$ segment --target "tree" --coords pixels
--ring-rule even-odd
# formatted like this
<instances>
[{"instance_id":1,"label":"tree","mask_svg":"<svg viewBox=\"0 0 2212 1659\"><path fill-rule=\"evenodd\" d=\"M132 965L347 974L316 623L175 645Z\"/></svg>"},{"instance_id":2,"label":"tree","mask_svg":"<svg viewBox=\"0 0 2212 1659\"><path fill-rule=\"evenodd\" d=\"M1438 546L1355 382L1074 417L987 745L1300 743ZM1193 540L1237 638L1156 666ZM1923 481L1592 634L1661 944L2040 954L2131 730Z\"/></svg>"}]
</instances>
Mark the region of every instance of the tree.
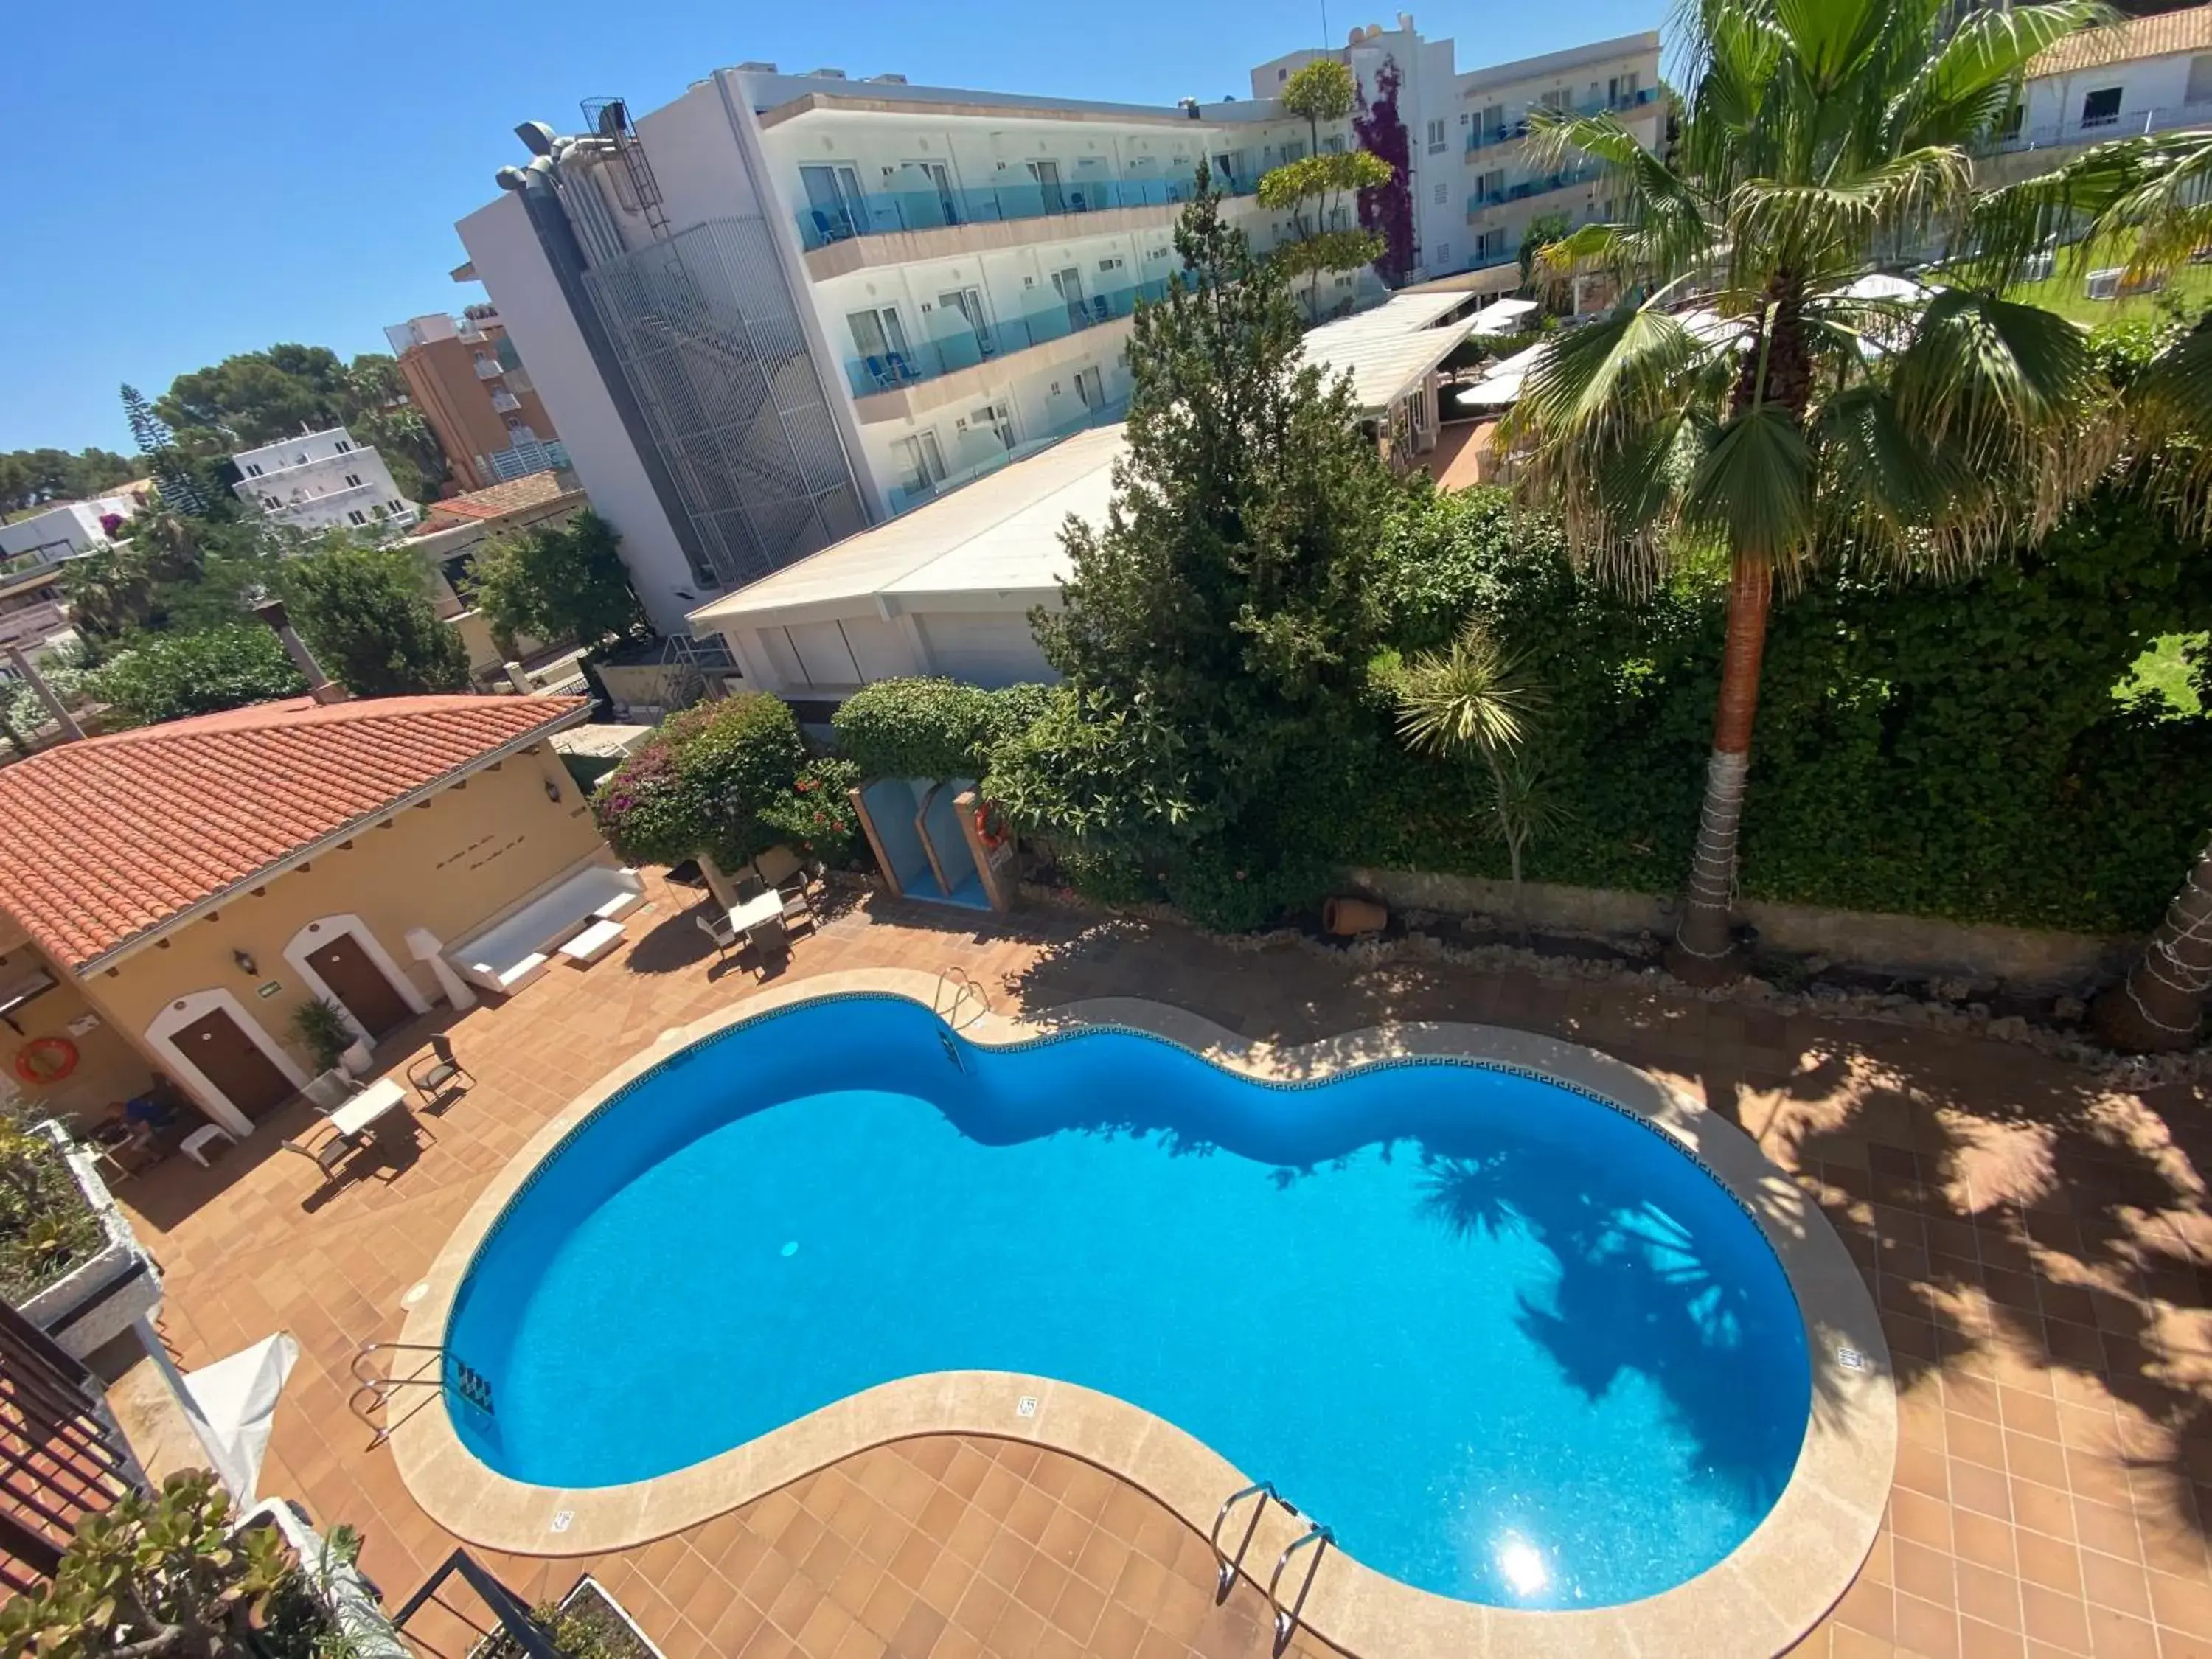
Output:
<instances>
[{"instance_id":1,"label":"tree","mask_svg":"<svg viewBox=\"0 0 2212 1659\"><path fill-rule=\"evenodd\" d=\"M398 404L405 388L394 359L384 353L360 354L347 363L327 348L287 343L226 358L220 363L179 375L153 410L175 429L179 447L196 457L222 456L305 430L345 426L362 442L377 448L411 499L424 487L420 480L443 480L451 469L434 432L418 414Z\"/></svg>"},{"instance_id":2,"label":"tree","mask_svg":"<svg viewBox=\"0 0 2212 1659\"><path fill-rule=\"evenodd\" d=\"M300 633L327 672L358 696L370 696L460 690L468 685L467 652L459 633L438 618L419 556L406 548L363 545L335 531L316 550L285 563L277 573L278 586Z\"/></svg>"},{"instance_id":3,"label":"tree","mask_svg":"<svg viewBox=\"0 0 2212 1659\"><path fill-rule=\"evenodd\" d=\"M1405 669L1395 689L1401 737L1408 747L1447 759L1480 758L1492 781L1489 816L1493 831L1507 849L1516 903L1522 878L1522 851L1551 816L1534 772L1520 753L1528 720L1542 702L1536 688L1524 675L1518 659L1498 645L1479 618L1471 618L1448 649L1417 659Z\"/></svg>"},{"instance_id":4,"label":"tree","mask_svg":"<svg viewBox=\"0 0 2212 1659\"><path fill-rule=\"evenodd\" d=\"M1517 253L1523 292L1532 292L1538 287L1538 261L1542 251L1567 236L1571 227L1565 213L1554 210L1533 216L1525 228Z\"/></svg>"},{"instance_id":5,"label":"tree","mask_svg":"<svg viewBox=\"0 0 2212 1659\"><path fill-rule=\"evenodd\" d=\"M1345 204L1346 198L1390 185L1395 177L1389 163L1362 150L1324 151L1319 130L1322 123L1344 121L1354 107L1358 87L1348 66L1333 58L1316 58L1291 75L1279 99L1286 111L1308 118L1311 144L1309 154L1262 175L1258 193L1263 206L1291 214L1295 235L1274 251L1273 262L1286 279L1306 278L1308 319L1317 320L1321 313L1320 283L1324 273L1358 270L1383 255L1383 239L1352 225Z\"/></svg>"},{"instance_id":6,"label":"tree","mask_svg":"<svg viewBox=\"0 0 2212 1659\"><path fill-rule=\"evenodd\" d=\"M517 534L494 538L477 557L469 583L471 597L501 640L523 633L547 641L574 641L589 651L641 634L647 626L619 553L619 535L604 518L586 507L564 525L542 525Z\"/></svg>"},{"instance_id":7,"label":"tree","mask_svg":"<svg viewBox=\"0 0 2212 1659\"><path fill-rule=\"evenodd\" d=\"M85 690L94 699L108 703L134 724L151 724L297 695L307 687L274 632L258 623L240 623L192 634L146 634L85 678Z\"/></svg>"},{"instance_id":8,"label":"tree","mask_svg":"<svg viewBox=\"0 0 2212 1659\"><path fill-rule=\"evenodd\" d=\"M141 465L129 458L93 447L75 453L52 448L0 453L0 516L27 510L48 501L90 499L141 477Z\"/></svg>"},{"instance_id":9,"label":"tree","mask_svg":"<svg viewBox=\"0 0 2212 1659\"><path fill-rule=\"evenodd\" d=\"M1387 57L1376 76L1376 97L1352 122L1362 151L1382 161L1390 171L1386 184L1360 188L1357 199L1359 226L1379 239L1382 246L1375 262L1379 275L1393 288L1404 282L1413 269L1416 257L1413 207L1411 191L1411 140L1396 104L1402 77L1393 57Z\"/></svg>"},{"instance_id":10,"label":"tree","mask_svg":"<svg viewBox=\"0 0 2212 1659\"><path fill-rule=\"evenodd\" d=\"M1134 386L1113 496L1102 527L1071 522L1062 534L1071 565L1060 611L1032 617L1042 652L1066 680L1042 718L996 754L987 790L1017 822L1069 844L1159 863L1218 921L1264 905L1215 906L1224 896L1285 894L1310 850L1284 829L1291 797L1328 791L1331 777L1379 735L1365 696L1382 622L1367 580L1370 557L1401 489L1356 427L1348 380L1324 387L1319 368L1301 361L1298 318L1279 268L1254 258L1243 234L1222 222L1218 195L1201 173L1200 194L1180 217L1175 240L1182 266L1164 301L1138 309L1128 349Z\"/></svg>"},{"instance_id":11,"label":"tree","mask_svg":"<svg viewBox=\"0 0 2212 1659\"><path fill-rule=\"evenodd\" d=\"M1948 574L2007 545L2031 544L2106 469L2118 430L2112 394L2081 330L2050 312L2000 297L2011 273L1999 262L1953 270L1955 285L1890 300L1854 291L1887 249L1950 227L1974 246L2028 217L2048 233L2048 195L1974 196L1972 154L2008 106L2032 56L2093 16L2078 0L1953 15L1945 0L1702 0L1690 38L1687 117L1668 157L1648 155L1615 116L1536 115L1534 151L1540 169L1579 152L1601 164L1627 211L1622 223L1585 226L1545 252L1547 270L1602 270L1647 285L1650 298L1559 337L1529 374L1511 424L1528 452L1523 487L1563 513L1575 556L1629 588L1647 590L1674 566L1718 563L1728 572L1728 627L1699 831L1671 961L1680 973L1711 977L1733 970L1730 910L1760 665L1773 590L1824 562L1865 570ZM1694 279L1705 313L1686 319L1665 308Z\"/></svg>"},{"instance_id":12,"label":"tree","mask_svg":"<svg viewBox=\"0 0 2212 1659\"><path fill-rule=\"evenodd\" d=\"M173 431L137 389L126 384L119 388L126 418L164 503L174 513L204 516L210 510L211 493L178 447Z\"/></svg>"}]
</instances>

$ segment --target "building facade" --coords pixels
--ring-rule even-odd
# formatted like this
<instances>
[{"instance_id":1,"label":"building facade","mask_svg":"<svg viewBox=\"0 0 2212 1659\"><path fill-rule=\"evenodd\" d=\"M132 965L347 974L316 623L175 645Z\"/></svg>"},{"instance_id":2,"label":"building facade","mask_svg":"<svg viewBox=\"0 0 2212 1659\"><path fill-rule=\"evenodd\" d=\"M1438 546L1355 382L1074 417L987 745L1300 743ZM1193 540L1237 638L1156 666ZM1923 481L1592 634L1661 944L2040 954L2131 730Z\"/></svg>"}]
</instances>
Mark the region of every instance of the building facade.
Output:
<instances>
[{"instance_id":1,"label":"building facade","mask_svg":"<svg viewBox=\"0 0 2212 1659\"><path fill-rule=\"evenodd\" d=\"M242 477L234 489L240 500L275 520L309 532L332 528L373 530L380 526L396 530L412 526L421 515L418 505L402 497L384 461L374 448L356 444L343 427L282 440L231 457Z\"/></svg>"},{"instance_id":2,"label":"building facade","mask_svg":"<svg viewBox=\"0 0 2212 1659\"><path fill-rule=\"evenodd\" d=\"M597 508L615 523L648 614L669 633L697 605L1086 428L1119 419L1129 390L1125 348L1136 302L1164 293L1175 261L1172 231L1202 162L1227 197L1225 211L1264 252L1296 228L1256 201L1259 177L1313 149L1356 143L1347 122L1320 133L1281 110L1269 89L1315 53L1293 53L1254 71L1254 99L1162 108L910 85L896 75L854 81L834 68L793 75L757 62L713 72L666 106L639 117L611 100L586 105L584 132L563 137L539 122L516 129L533 159L501 172L503 195L458 226L471 259L455 275L486 285ZM1458 272L1509 233L1471 222L1465 137L1477 112L1453 67L1451 42L1425 42L1402 15L1395 31L1363 29L1342 53L1371 99L1393 70L1409 143L1419 277ZM1656 34L1543 61L1534 98L1564 85L1580 102L1592 85L1632 112L1656 106ZM1384 296L1379 280L1364 272L1328 279L1318 309L1337 315Z\"/></svg>"},{"instance_id":3,"label":"building facade","mask_svg":"<svg viewBox=\"0 0 2212 1659\"><path fill-rule=\"evenodd\" d=\"M459 318L440 313L417 317L385 330L415 408L436 434L462 489L475 490L568 464L557 432L494 306L471 305Z\"/></svg>"},{"instance_id":4,"label":"building facade","mask_svg":"<svg viewBox=\"0 0 2212 1659\"><path fill-rule=\"evenodd\" d=\"M104 550L113 544L108 527L134 517L143 505L138 494L125 491L87 501L58 503L0 526L0 649L16 646L33 653L74 635L59 580L62 567L67 561Z\"/></svg>"},{"instance_id":5,"label":"building facade","mask_svg":"<svg viewBox=\"0 0 2212 1659\"><path fill-rule=\"evenodd\" d=\"M2075 33L2047 49L2031 62L2021 101L2009 112L1988 168L1996 183L2049 167L2056 159L2046 152L2169 130L2212 125L2212 6L2199 4Z\"/></svg>"}]
</instances>

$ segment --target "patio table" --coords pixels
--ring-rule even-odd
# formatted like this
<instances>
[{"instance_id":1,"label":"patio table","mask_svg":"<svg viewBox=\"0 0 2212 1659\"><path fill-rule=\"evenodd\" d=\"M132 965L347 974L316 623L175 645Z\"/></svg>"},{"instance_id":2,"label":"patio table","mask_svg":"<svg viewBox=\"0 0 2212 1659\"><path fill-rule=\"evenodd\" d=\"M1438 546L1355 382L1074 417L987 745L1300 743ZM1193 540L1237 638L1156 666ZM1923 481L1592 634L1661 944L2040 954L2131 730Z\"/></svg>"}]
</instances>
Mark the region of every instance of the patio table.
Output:
<instances>
[{"instance_id":1,"label":"patio table","mask_svg":"<svg viewBox=\"0 0 2212 1659\"><path fill-rule=\"evenodd\" d=\"M327 1115L329 1122L343 1135L349 1139L370 1128L377 1121L404 1104L405 1097L404 1086L395 1079L386 1078L371 1084Z\"/></svg>"},{"instance_id":2,"label":"patio table","mask_svg":"<svg viewBox=\"0 0 2212 1659\"><path fill-rule=\"evenodd\" d=\"M782 897L775 890L770 890L730 908L727 914L730 927L734 933L742 935L766 924L781 921Z\"/></svg>"}]
</instances>

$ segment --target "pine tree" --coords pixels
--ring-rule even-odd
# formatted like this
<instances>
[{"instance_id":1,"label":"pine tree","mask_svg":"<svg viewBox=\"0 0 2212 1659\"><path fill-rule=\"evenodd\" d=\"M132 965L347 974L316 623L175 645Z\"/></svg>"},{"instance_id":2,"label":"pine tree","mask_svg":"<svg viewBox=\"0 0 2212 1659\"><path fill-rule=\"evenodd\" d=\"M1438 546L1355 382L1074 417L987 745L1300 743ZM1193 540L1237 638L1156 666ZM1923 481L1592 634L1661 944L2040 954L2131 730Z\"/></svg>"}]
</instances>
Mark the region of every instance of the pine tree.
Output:
<instances>
[{"instance_id":1,"label":"pine tree","mask_svg":"<svg viewBox=\"0 0 2212 1659\"><path fill-rule=\"evenodd\" d=\"M125 383L120 391L126 418L142 455L147 459L165 504L173 512L193 517L205 517L210 509L206 488L178 451L172 430L155 412L149 402L134 387Z\"/></svg>"}]
</instances>

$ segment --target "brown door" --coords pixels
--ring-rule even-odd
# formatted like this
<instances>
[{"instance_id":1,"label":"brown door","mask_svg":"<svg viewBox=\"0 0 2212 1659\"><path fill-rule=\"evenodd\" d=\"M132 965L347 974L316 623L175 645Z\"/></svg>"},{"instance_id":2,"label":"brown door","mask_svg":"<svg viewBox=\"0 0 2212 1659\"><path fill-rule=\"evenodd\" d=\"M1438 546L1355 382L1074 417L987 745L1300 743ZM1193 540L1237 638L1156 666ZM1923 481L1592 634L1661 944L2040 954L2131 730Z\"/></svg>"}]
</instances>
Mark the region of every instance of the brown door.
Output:
<instances>
[{"instance_id":1,"label":"brown door","mask_svg":"<svg viewBox=\"0 0 2212 1659\"><path fill-rule=\"evenodd\" d=\"M406 1021L412 1012L352 933L343 932L314 950L307 959L337 999L372 1037L379 1037Z\"/></svg>"},{"instance_id":2,"label":"brown door","mask_svg":"<svg viewBox=\"0 0 2212 1659\"><path fill-rule=\"evenodd\" d=\"M218 1008L177 1033L174 1040L179 1050L235 1108L250 1118L258 1118L296 1092L292 1084L227 1011Z\"/></svg>"}]
</instances>

